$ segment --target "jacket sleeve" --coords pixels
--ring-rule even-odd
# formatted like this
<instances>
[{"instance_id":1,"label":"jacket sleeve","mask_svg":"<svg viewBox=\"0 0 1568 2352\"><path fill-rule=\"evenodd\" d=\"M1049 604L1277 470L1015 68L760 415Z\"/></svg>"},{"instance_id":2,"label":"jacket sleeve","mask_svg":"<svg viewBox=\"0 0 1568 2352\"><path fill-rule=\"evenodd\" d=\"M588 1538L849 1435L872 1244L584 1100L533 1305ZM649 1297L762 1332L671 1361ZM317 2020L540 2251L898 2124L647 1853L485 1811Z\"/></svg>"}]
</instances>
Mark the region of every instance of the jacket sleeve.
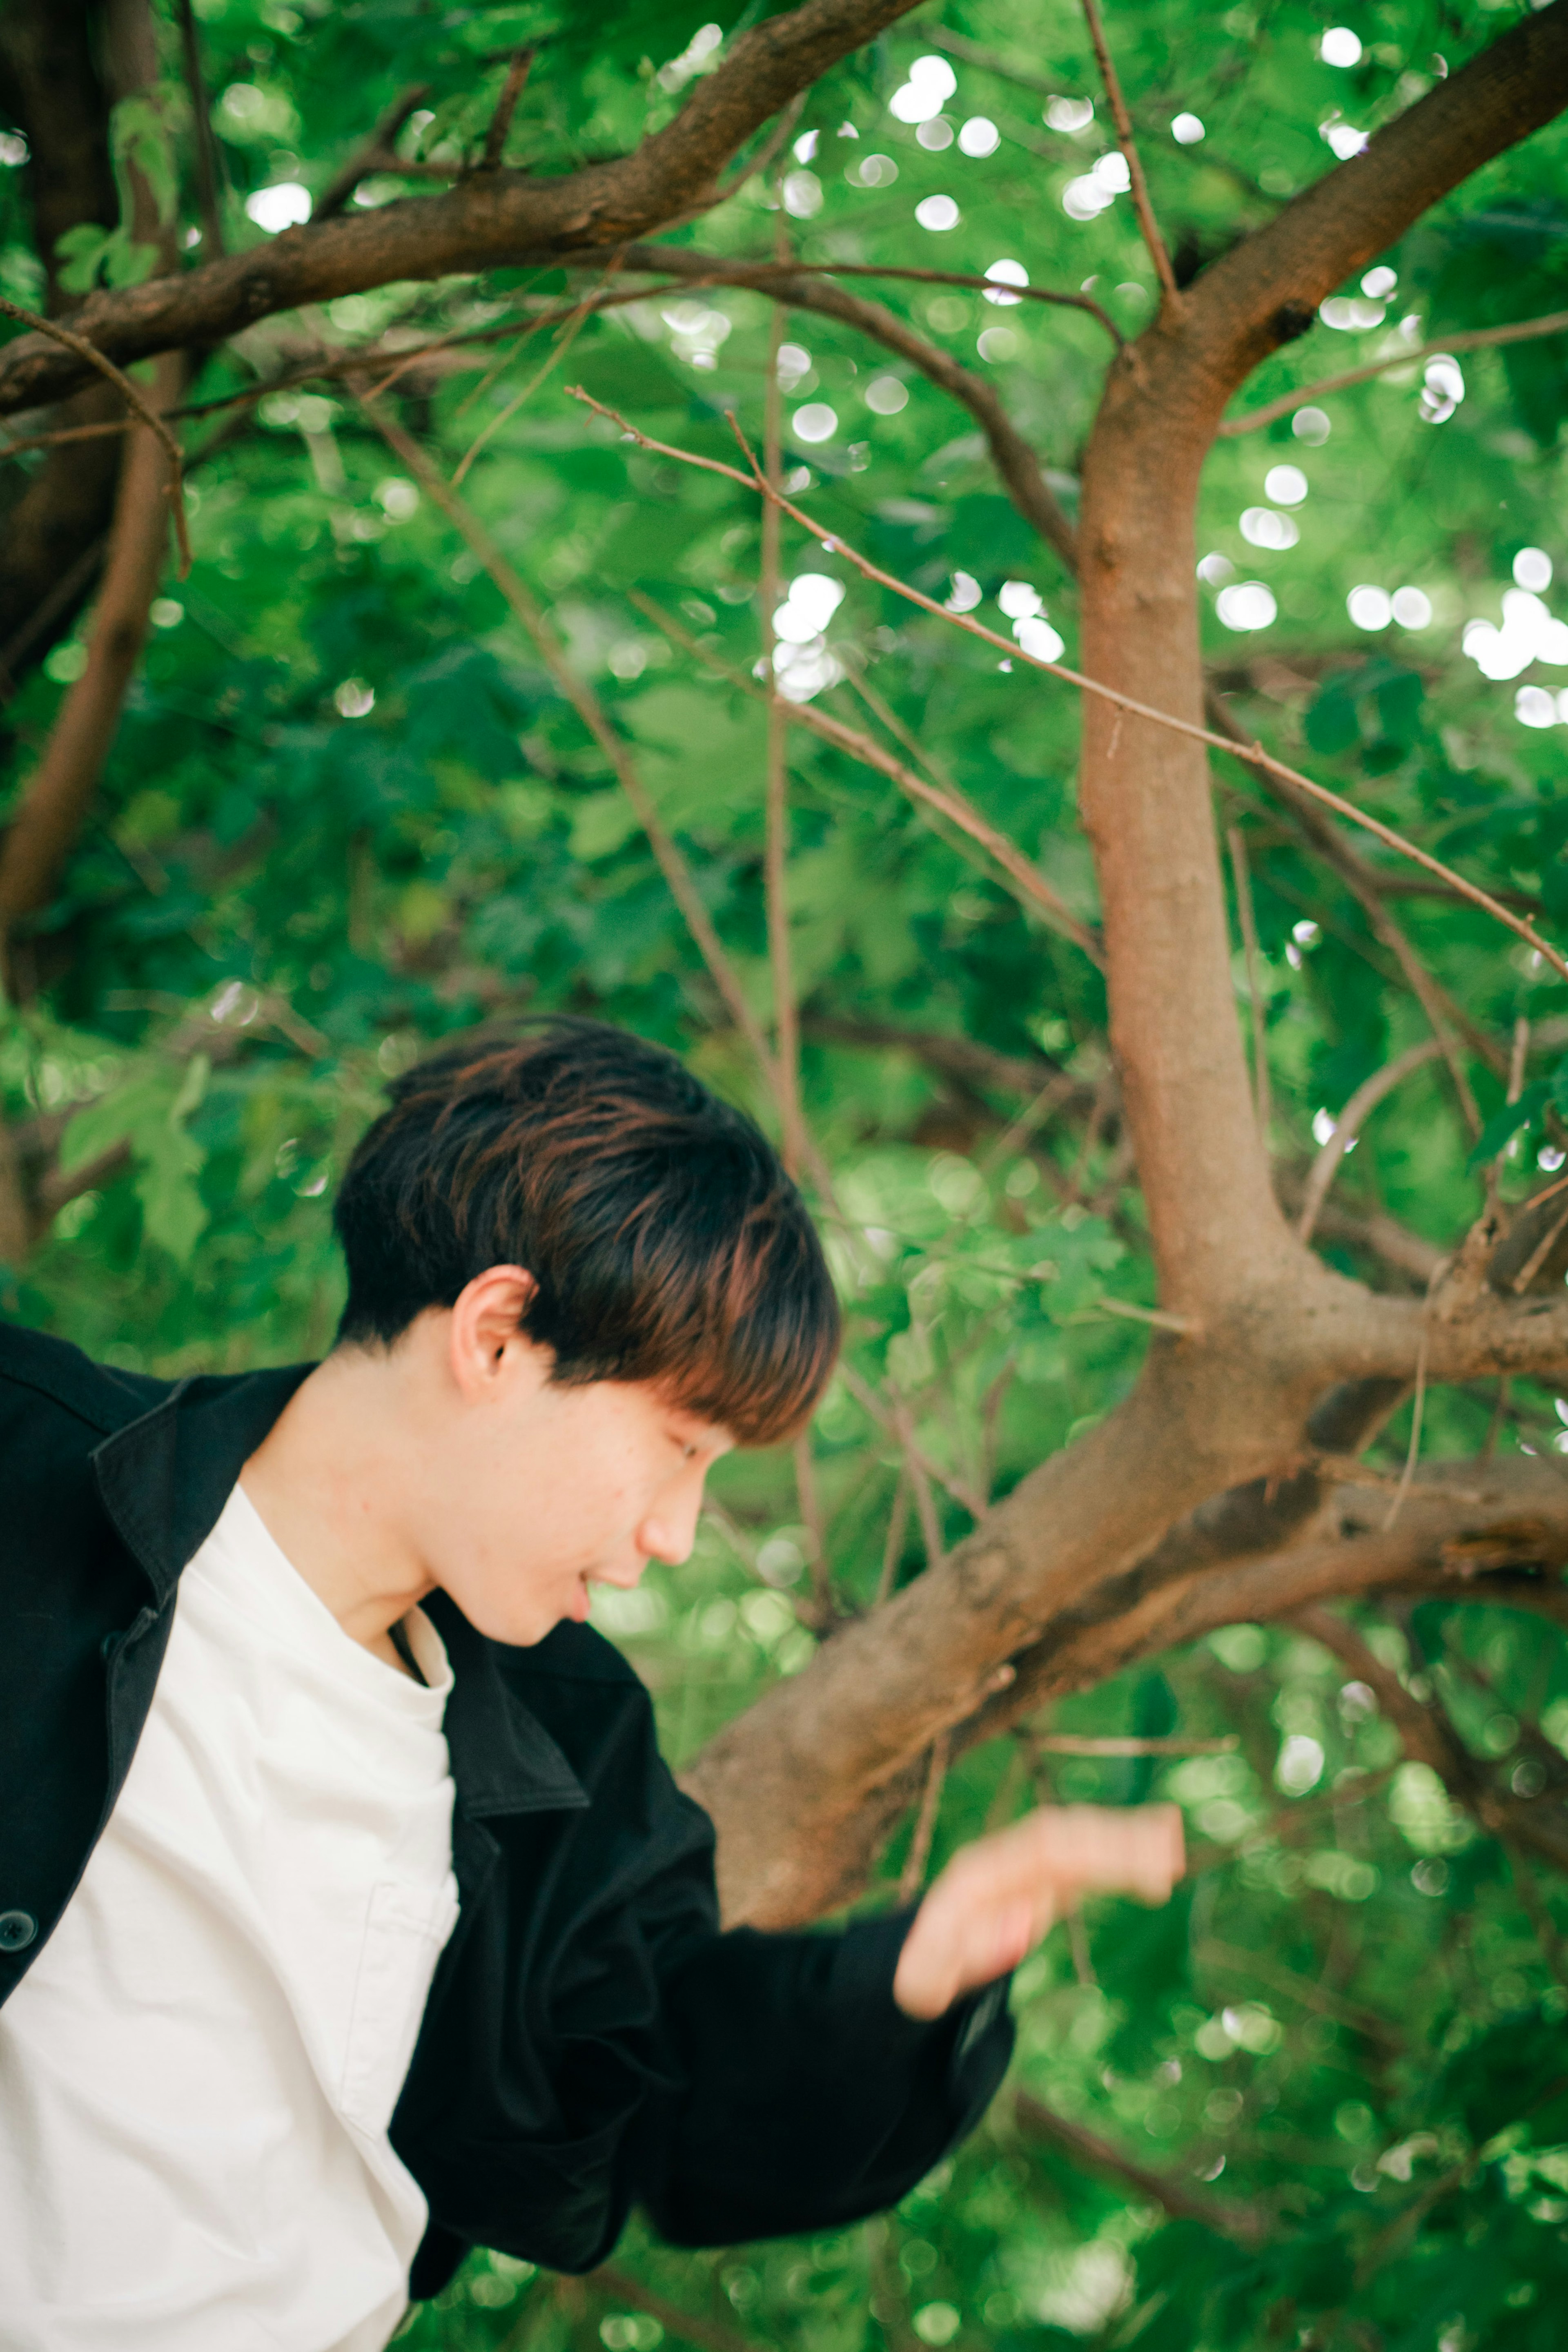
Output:
<instances>
[{"instance_id":1,"label":"jacket sleeve","mask_svg":"<svg viewBox=\"0 0 1568 2352\"><path fill-rule=\"evenodd\" d=\"M855 1924L841 1933L764 1934L743 1928L716 1936L688 1955L665 1985L665 2022L677 2064L679 2087L648 2101L636 2189L656 2230L676 2245L714 2244L837 2227L894 2204L976 2124L999 2084L1013 2045L1005 1980L966 2000L929 2024L907 2018L892 1998L893 1974L911 1914Z\"/></svg>"},{"instance_id":2,"label":"jacket sleeve","mask_svg":"<svg viewBox=\"0 0 1568 2352\"><path fill-rule=\"evenodd\" d=\"M462 2242L484 2242L567 2271L588 2270L606 2257L634 2204L671 2242L709 2245L839 2226L897 2201L977 2119L1004 2072L1013 2040L1001 1984L926 2024L907 2019L893 2001L892 1981L908 1916L882 1916L837 1932L771 1933L719 1927L711 1819L677 1787L658 1751L649 1696L622 1660L586 1628L570 1625L505 1662L506 1680L569 1761L585 1800L577 1809L491 1822L496 1871L438 1984L394 2124L394 2141L426 2192L433 2221Z\"/></svg>"}]
</instances>

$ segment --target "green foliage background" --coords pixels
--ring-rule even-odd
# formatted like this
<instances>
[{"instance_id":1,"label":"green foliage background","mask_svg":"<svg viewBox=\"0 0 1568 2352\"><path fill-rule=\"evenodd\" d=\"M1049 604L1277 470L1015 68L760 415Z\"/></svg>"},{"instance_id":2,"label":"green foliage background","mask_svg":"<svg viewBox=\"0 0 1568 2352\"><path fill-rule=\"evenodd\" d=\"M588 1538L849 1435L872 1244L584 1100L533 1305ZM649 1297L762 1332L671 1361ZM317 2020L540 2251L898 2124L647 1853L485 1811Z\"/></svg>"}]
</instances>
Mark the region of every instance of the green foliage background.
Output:
<instances>
[{"instance_id":1,"label":"green foliage background","mask_svg":"<svg viewBox=\"0 0 1568 2352\"><path fill-rule=\"evenodd\" d=\"M647 2351L688 2314L692 2342L786 2351L1137 2345L1141 2352L1239 2352L1264 2344L1548 2352L1568 2276L1568 2071L1561 1888L1520 1869L1411 1762L1369 1692L1290 1628L1237 1627L1056 1708L1032 1729L1234 1741L1218 1754L1071 1759L1024 1733L967 1758L949 1780L934 1858L1043 1793L1186 1809L1196 1867L1158 1915L1106 1902L1057 1933L1019 1983L1017 2084L1215 2212L1239 2205L1267 2224L1260 2243L1173 2217L1134 2177L1093 2170L1032 2131L1009 2089L973 2141L895 2215L841 2237L676 2258L633 2231L616 2279L585 2286L480 2255L404 2339L420 2347ZM569 1006L630 1024L773 1118L613 778L444 520L339 386L274 394L192 474L195 567L154 609L154 631L89 834L30 949L36 990L5 1015L0 1082L7 1116L62 1133L68 1165L125 1142L127 1172L70 1203L30 1263L13 1272L5 1308L95 1352L169 1373L309 1355L329 1343L340 1278L329 1240L330 1187L388 1076L435 1039L526 1010ZM938 1467L946 1542L970 1524L960 1496L1003 1490L1102 1412L1134 1378L1154 1299L1142 1211L1113 1118L1083 1115L1109 1075L1102 983L1093 969L881 779L797 733L791 891L810 1115L849 1222L831 1226L860 1382L893 1381ZM1565 565L1563 337L1464 357L1465 398L1439 425L1409 368L1324 401L1326 440L1303 441L1288 420L1217 447L1205 478L1200 548L1271 589L1271 626L1227 629L1205 590L1205 650L1234 708L1269 742L1490 887L1568 916L1568 731L1520 725L1513 683L1489 680L1462 655L1467 620L1497 620L1521 549ZM561 395L576 377L642 426L694 451L727 454L722 407L760 433L770 314L761 297L716 289L494 344L476 369L411 378L404 419L447 466L495 425L465 488L639 753L755 1004L768 1007L762 887L762 718L630 601L651 599L706 652L744 675L758 658L758 516L738 489L625 446ZM1062 192L1105 147L1103 110L1077 136L1042 120L1046 94L1094 95L1082 20L1067 0L952 0L836 69L808 99L810 161L775 211L774 174L674 240L764 253L779 220L806 257L980 270L1021 258L1037 285L1088 282L1129 333L1152 310L1152 277L1125 197L1080 222ZM297 179L317 190L406 83L427 80L428 117L404 135L425 156L482 135L506 50L542 37L509 156L539 171L631 145L679 102L666 70L702 25L738 21L734 5L455 7L409 0L197 0L234 236L247 193ZM1334 69L1314 51L1333 16L1302 0L1134 0L1112 23L1155 194L1184 271L1333 164L1322 125L1370 130L1514 19L1509 1L1354 0L1361 62ZM966 574L1037 587L1071 658L1071 584L1002 495L969 420L924 379L846 329L799 313L788 322L805 360L787 404L787 457L814 513L881 564L944 596ZM829 635L848 677L824 701L872 727L862 677L996 823L1092 916L1093 878L1073 810L1076 711L1066 691L788 545L789 569L837 572L848 588ZM1287 823L1233 770L1220 810L1246 835L1263 951L1274 1144L1287 1182L1307 1166L1314 1120L1424 1030L1366 917ZM653 1685L678 1760L778 1676L800 1670L813 1545L787 1458L740 1459L716 1479L717 1507L692 1559L602 1616ZM1379 352L1408 317L1428 339L1568 306L1567 138L1560 128L1501 159L1384 257L1397 290L1336 332L1323 325L1270 360L1248 404ZM1568 1790L1568 1657L1540 1620L1437 1604L1365 1622L1376 1654L1440 1696L1473 1755L1519 1795ZM1106 352L1091 318L893 281L874 290L925 335L995 382L1068 507ZM1469 908L1413 896L1398 911L1473 1023L1504 1044L1525 1015L1541 1057L1504 1192L1563 1156L1563 1108L1548 1081L1568 1041L1561 992ZM816 1425L828 1567L839 1604L863 1609L925 1560L919 1515L897 1503L898 1451L841 1381ZM1335 1189L1358 1214L1383 1212L1446 1244L1474 1212L1469 1137L1439 1061L1378 1110ZM524 273L396 286L264 327L204 370L197 397L277 372L305 339L465 330L567 282ZM942 30L981 43L1008 74L957 60L952 123L993 121L988 156L930 150L886 100ZM1445 1391L1428 1400L1428 1453L1551 1448L1553 1398ZM78 667L58 646L8 707L8 777L25 780ZM0 173L0 289L36 299L41 281L18 173ZM1309 478L1288 550L1249 545L1239 520L1281 461ZM1430 625L1360 631L1346 615L1355 585L1417 586ZM193 219L176 49L162 118ZM971 1040L1002 1059L957 1079L929 1038ZM74 259L81 280L136 275L110 240ZM1349 1239L1327 1255L1384 1287L1405 1279ZM831 437L804 442L788 425L808 398L836 412ZM1055 1072L1075 1093L1030 1129L1028 1108ZM1401 1415L1368 1458L1396 1468L1409 1435ZM942 235L914 206L954 195L962 215ZM1556 693L1568 673L1536 662L1520 682ZM1473 1061L1485 1116L1502 1101L1495 1072ZM1181 147L1170 121L1198 114L1207 135Z\"/></svg>"}]
</instances>

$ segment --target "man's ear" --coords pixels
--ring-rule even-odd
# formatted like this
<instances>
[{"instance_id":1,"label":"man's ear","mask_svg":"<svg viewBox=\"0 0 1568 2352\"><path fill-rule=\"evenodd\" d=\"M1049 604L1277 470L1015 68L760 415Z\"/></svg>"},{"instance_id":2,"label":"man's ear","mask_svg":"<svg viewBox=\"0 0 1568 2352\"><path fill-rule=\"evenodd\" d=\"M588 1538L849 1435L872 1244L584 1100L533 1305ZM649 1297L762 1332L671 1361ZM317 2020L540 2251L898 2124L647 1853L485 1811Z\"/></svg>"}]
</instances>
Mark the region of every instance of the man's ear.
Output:
<instances>
[{"instance_id":1,"label":"man's ear","mask_svg":"<svg viewBox=\"0 0 1568 2352\"><path fill-rule=\"evenodd\" d=\"M452 1308L449 1339L451 1370L461 1392L477 1402L498 1391L502 1377L519 1349L530 1346L519 1326L538 1285L531 1274L517 1265L492 1265L465 1286Z\"/></svg>"}]
</instances>

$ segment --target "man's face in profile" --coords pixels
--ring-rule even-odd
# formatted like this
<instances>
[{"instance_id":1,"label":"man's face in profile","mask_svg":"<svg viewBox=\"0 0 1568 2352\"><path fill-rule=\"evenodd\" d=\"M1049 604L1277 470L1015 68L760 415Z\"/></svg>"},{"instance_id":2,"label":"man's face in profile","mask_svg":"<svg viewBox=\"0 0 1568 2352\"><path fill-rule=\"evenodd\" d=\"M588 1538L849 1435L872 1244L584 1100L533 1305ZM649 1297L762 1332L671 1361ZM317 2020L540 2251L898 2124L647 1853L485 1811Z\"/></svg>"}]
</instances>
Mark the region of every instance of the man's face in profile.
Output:
<instances>
[{"instance_id":1,"label":"man's face in profile","mask_svg":"<svg viewBox=\"0 0 1568 2352\"><path fill-rule=\"evenodd\" d=\"M678 1564L692 1549L707 1470L734 1443L728 1433L675 1405L653 1383L598 1381L572 1387L553 1383L551 1353L515 1330L495 1351L483 1385L465 1387L459 1410L443 1416L444 1444L434 1459L419 1538L432 1574L480 1633L508 1644L535 1643L563 1619L586 1620L592 1581L633 1587L651 1559Z\"/></svg>"}]
</instances>

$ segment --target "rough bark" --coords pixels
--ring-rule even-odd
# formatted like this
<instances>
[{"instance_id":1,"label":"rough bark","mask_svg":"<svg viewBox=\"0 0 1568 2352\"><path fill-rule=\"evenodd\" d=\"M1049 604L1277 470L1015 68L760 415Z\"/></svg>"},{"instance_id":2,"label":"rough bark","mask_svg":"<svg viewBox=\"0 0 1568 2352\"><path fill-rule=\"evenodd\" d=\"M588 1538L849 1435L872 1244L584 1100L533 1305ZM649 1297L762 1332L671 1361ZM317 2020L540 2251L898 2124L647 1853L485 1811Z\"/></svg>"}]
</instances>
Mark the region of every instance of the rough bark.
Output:
<instances>
[{"instance_id":1,"label":"rough bark","mask_svg":"<svg viewBox=\"0 0 1568 2352\"><path fill-rule=\"evenodd\" d=\"M150 429L140 425L129 438L100 588L89 642L87 668L68 689L38 763L0 842L0 937L47 903L94 794L120 723L124 699L145 641L150 606L156 593L169 543L170 521L166 455ZM156 394L161 406L177 401L184 372L179 354L165 354L157 363Z\"/></svg>"},{"instance_id":2,"label":"rough bark","mask_svg":"<svg viewBox=\"0 0 1568 2352\"><path fill-rule=\"evenodd\" d=\"M39 761L0 840L0 943L8 943L16 922L47 904L98 786L144 640L169 540L168 459L153 432L141 425L124 437L102 578L83 674L67 691ZM157 78L157 56L147 0L111 0L102 20L110 87L120 95L149 87ZM141 173L129 170L132 234L172 257L174 241ZM175 405L186 377L183 354L168 352L155 363L153 408Z\"/></svg>"},{"instance_id":3,"label":"rough bark","mask_svg":"<svg viewBox=\"0 0 1568 2352\"><path fill-rule=\"evenodd\" d=\"M95 54L89 12L82 0L15 0L0 16L0 106L27 139L26 184L37 250L45 270L48 313L65 316L81 305L58 284L57 239L78 224L113 226L119 204L108 148L109 100ZM108 530L120 457L118 438L56 446L29 480L8 467L0 492L5 509L5 558L0 569L0 698L69 623L92 584L81 560ZM47 422L55 428L117 419L121 404L108 386L95 383L70 398ZM43 629L28 626L54 597L53 622ZM56 593L76 569L81 575L64 596Z\"/></svg>"}]
</instances>

